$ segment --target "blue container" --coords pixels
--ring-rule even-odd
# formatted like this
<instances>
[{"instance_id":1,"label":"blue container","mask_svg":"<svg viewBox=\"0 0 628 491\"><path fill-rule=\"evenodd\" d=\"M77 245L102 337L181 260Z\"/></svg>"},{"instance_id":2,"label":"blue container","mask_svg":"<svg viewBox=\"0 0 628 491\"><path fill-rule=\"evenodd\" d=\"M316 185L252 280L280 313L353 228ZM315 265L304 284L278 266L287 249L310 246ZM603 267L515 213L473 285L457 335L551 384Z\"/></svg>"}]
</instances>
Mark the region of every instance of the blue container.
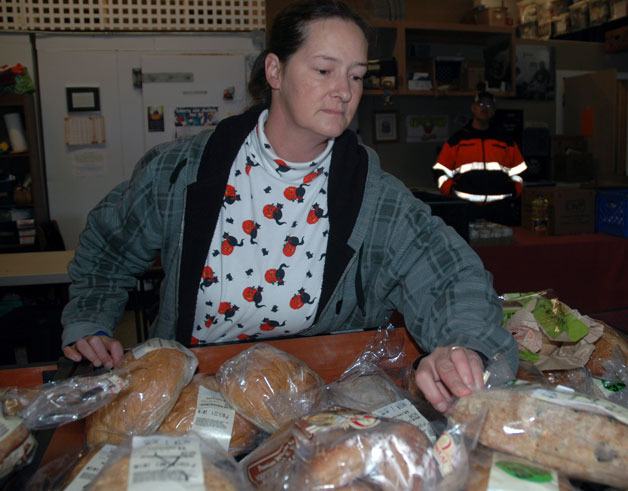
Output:
<instances>
[{"instance_id":1,"label":"blue container","mask_svg":"<svg viewBox=\"0 0 628 491\"><path fill-rule=\"evenodd\" d=\"M605 233L624 237L628 237L628 189L619 189L615 190L608 190L598 191L596 199L596 232Z\"/></svg>"}]
</instances>

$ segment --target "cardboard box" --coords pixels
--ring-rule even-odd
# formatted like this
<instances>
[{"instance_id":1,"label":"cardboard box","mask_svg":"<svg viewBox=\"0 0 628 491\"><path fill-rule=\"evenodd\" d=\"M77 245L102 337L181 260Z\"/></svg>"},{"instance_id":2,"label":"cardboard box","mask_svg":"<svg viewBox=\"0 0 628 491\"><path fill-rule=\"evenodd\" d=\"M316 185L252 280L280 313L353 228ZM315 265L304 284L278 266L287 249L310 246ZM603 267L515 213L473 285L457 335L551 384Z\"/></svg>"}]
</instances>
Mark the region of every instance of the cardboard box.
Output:
<instances>
[{"instance_id":1,"label":"cardboard box","mask_svg":"<svg viewBox=\"0 0 628 491\"><path fill-rule=\"evenodd\" d=\"M506 8L484 8L486 9L476 10L476 23L481 25L502 26L507 26L512 24L512 22L508 16L508 12Z\"/></svg>"},{"instance_id":2,"label":"cardboard box","mask_svg":"<svg viewBox=\"0 0 628 491\"><path fill-rule=\"evenodd\" d=\"M571 182L586 182L594 180L595 176L595 169L593 155L587 152L577 152L576 151L563 154L553 156L553 168L552 177L554 181Z\"/></svg>"},{"instance_id":3,"label":"cardboard box","mask_svg":"<svg viewBox=\"0 0 628 491\"><path fill-rule=\"evenodd\" d=\"M533 220L532 203L534 199L540 196L548 200L548 219L547 234L552 235L563 235L587 233L593 233L595 226L595 190L566 187L525 187L522 196L522 227L534 231Z\"/></svg>"},{"instance_id":4,"label":"cardboard box","mask_svg":"<svg viewBox=\"0 0 628 491\"><path fill-rule=\"evenodd\" d=\"M556 135L552 137L551 147L552 147L551 151L552 155L564 155L571 152L587 152L587 141L585 137L581 136L576 136Z\"/></svg>"}]
</instances>

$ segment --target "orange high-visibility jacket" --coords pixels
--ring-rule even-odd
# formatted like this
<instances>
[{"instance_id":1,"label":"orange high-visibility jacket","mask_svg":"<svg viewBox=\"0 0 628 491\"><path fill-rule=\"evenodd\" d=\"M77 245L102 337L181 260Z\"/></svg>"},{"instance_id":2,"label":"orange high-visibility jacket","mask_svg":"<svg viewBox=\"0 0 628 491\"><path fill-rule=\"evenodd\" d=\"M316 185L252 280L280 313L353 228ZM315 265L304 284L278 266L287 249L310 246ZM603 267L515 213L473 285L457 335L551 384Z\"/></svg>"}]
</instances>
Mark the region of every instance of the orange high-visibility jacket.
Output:
<instances>
[{"instance_id":1,"label":"orange high-visibility jacket","mask_svg":"<svg viewBox=\"0 0 628 491\"><path fill-rule=\"evenodd\" d=\"M520 175L527 167L517 145L511 137L493 128L478 131L469 124L452 136L443 147L433 168L437 176L439 189L445 196L454 196L474 202L485 203L520 195L523 183Z\"/></svg>"}]
</instances>

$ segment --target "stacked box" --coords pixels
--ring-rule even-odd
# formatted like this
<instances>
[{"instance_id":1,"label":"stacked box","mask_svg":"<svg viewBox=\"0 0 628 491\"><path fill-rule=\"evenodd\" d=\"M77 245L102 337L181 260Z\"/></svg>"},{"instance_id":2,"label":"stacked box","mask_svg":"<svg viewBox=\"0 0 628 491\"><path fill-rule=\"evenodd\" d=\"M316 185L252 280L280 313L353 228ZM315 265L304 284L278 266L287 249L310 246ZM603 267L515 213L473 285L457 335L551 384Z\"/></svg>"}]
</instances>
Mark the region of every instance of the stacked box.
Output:
<instances>
[{"instance_id":1,"label":"stacked box","mask_svg":"<svg viewBox=\"0 0 628 491\"><path fill-rule=\"evenodd\" d=\"M525 187L522 197L522 227L534 231L534 220L532 202L538 197L546 198L548 202L547 231L548 235L564 235L588 233L593 233L595 228L595 190L567 187L544 187Z\"/></svg>"}]
</instances>

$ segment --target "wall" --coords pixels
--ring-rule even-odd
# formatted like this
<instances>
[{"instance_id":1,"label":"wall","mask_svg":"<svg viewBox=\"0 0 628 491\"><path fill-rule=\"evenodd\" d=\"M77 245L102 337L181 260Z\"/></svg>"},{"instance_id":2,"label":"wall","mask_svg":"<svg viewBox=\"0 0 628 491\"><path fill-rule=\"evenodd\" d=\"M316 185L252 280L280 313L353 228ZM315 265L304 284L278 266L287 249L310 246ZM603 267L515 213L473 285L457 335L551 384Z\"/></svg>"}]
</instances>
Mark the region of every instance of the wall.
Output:
<instances>
[{"instance_id":1,"label":"wall","mask_svg":"<svg viewBox=\"0 0 628 491\"><path fill-rule=\"evenodd\" d=\"M392 96L390 105L386 105L383 96L364 96L358 112L358 124L361 136L365 143L371 146L378 152L384 169L401 179L407 186L425 189L436 189L431 170L440 144L432 143L405 143L405 116L413 114L448 115L450 119L450 134L461 126L461 121L470 114L469 109L472 99L467 97L446 97ZM626 71L628 67L628 57L624 53L616 55L605 55L602 44L570 41L549 41L549 45L555 48L555 70L573 70L592 71L615 67L619 71ZM498 99L497 104L500 109L523 109L525 123L546 123L553 135L556 127L556 101L537 101L514 99ZM398 115L398 125L399 139L397 143L373 143L373 115L374 111L396 111Z\"/></svg>"},{"instance_id":2,"label":"wall","mask_svg":"<svg viewBox=\"0 0 628 491\"><path fill-rule=\"evenodd\" d=\"M0 33L0 65L13 65L19 63L25 66L33 77L34 71L33 72L34 63L32 49L29 34L22 34Z\"/></svg>"}]
</instances>

